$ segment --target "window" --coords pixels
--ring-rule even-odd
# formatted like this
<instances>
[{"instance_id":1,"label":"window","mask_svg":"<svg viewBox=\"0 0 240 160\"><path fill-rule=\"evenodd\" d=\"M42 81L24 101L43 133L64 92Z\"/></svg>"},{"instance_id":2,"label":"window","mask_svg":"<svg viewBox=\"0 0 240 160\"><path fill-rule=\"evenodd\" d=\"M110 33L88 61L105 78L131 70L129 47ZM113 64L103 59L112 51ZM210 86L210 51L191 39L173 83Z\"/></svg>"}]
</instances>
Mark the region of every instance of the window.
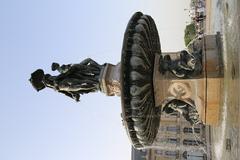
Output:
<instances>
[{"instance_id":1,"label":"window","mask_svg":"<svg viewBox=\"0 0 240 160\"><path fill-rule=\"evenodd\" d=\"M189 151L191 152L187 151L184 151L182 155L182 156L184 159L185 160L192 159L203 160L207 160L207 155L206 154L201 152L202 151Z\"/></svg>"},{"instance_id":2,"label":"window","mask_svg":"<svg viewBox=\"0 0 240 160\"><path fill-rule=\"evenodd\" d=\"M178 152L176 151L165 151L165 155L168 157L171 157L174 158L172 157L177 158L178 156Z\"/></svg>"},{"instance_id":3,"label":"window","mask_svg":"<svg viewBox=\"0 0 240 160\"><path fill-rule=\"evenodd\" d=\"M168 138L167 141L168 143L175 144L179 144L179 142L180 140L176 138Z\"/></svg>"},{"instance_id":4,"label":"window","mask_svg":"<svg viewBox=\"0 0 240 160\"><path fill-rule=\"evenodd\" d=\"M162 150L155 150L155 154L159 155L163 155L164 154Z\"/></svg>"},{"instance_id":5,"label":"window","mask_svg":"<svg viewBox=\"0 0 240 160\"><path fill-rule=\"evenodd\" d=\"M186 133L193 133L193 128L188 127L184 127L183 132ZM200 131L200 128L194 128L194 133L198 133L199 135Z\"/></svg>"},{"instance_id":6,"label":"window","mask_svg":"<svg viewBox=\"0 0 240 160\"><path fill-rule=\"evenodd\" d=\"M170 132L174 132L179 133L180 131L180 126L168 126L167 125L166 130Z\"/></svg>"},{"instance_id":7,"label":"window","mask_svg":"<svg viewBox=\"0 0 240 160\"><path fill-rule=\"evenodd\" d=\"M165 129L165 127L161 126L160 129L160 131L164 131Z\"/></svg>"},{"instance_id":8,"label":"window","mask_svg":"<svg viewBox=\"0 0 240 160\"><path fill-rule=\"evenodd\" d=\"M196 140L192 140L186 139L183 141L183 145L196 146L201 145L204 143L202 141Z\"/></svg>"}]
</instances>

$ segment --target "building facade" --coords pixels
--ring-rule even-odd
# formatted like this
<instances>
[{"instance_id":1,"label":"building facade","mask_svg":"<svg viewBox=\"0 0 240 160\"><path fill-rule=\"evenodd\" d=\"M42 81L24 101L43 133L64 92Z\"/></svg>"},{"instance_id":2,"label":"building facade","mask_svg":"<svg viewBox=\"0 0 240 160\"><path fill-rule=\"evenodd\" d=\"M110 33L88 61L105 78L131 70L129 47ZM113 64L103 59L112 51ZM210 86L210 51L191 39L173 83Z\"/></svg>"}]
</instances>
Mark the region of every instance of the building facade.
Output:
<instances>
[{"instance_id":1,"label":"building facade","mask_svg":"<svg viewBox=\"0 0 240 160\"><path fill-rule=\"evenodd\" d=\"M188 122L178 113L174 113L170 115L162 113L161 121L158 134L154 143L153 144L153 149L149 149L136 152L133 148L132 155L132 160L140 160L135 158L137 154L141 154L141 160L198 160L210 160L211 158L210 141L211 143L210 131L210 127L201 124L193 126Z\"/></svg>"}]
</instances>

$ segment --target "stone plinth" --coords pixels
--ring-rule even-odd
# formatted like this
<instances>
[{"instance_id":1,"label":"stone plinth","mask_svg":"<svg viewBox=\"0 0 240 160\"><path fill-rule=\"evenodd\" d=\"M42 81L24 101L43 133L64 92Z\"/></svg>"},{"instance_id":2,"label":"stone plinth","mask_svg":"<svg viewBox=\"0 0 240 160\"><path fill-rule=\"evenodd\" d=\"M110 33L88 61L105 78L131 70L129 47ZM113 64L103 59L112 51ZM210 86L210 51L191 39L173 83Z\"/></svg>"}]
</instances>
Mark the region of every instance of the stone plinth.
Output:
<instances>
[{"instance_id":1,"label":"stone plinth","mask_svg":"<svg viewBox=\"0 0 240 160\"><path fill-rule=\"evenodd\" d=\"M182 100L183 101L193 106L197 106L196 107L197 110L200 115L201 119L205 119L205 92L206 84L205 80L202 75L192 79L182 79L178 78L172 74L173 73L168 72L163 75L158 70L159 62L158 57L156 57L155 62L154 80L154 84L155 102L157 106L163 105L163 106L170 101L174 99ZM170 53L172 57L179 53L175 52L177 53Z\"/></svg>"},{"instance_id":2,"label":"stone plinth","mask_svg":"<svg viewBox=\"0 0 240 160\"><path fill-rule=\"evenodd\" d=\"M107 95L108 96L115 96L113 95L119 96L121 95L120 82L120 63L119 63L116 65L114 65L107 63L102 72L101 71L100 80L100 85L101 91Z\"/></svg>"},{"instance_id":3,"label":"stone plinth","mask_svg":"<svg viewBox=\"0 0 240 160\"><path fill-rule=\"evenodd\" d=\"M183 101L193 106L195 106L198 112L203 123L210 125L217 125L219 117L219 110L221 102L221 83L223 76L223 70L221 58L221 47L219 41L219 35L206 35L202 40L203 47L202 50L203 57L202 59L203 69L201 74L196 76L192 78L185 79L176 77L170 72L166 72L165 74L161 74L158 69L159 67L159 60L160 56L158 54L155 59L154 76L154 86L155 102L156 106L164 105L173 99L178 99ZM163 55L170 55L172 59L174 59L179 56L179 52L171 53L163 53Z\"/></svg>"}]
</instances>

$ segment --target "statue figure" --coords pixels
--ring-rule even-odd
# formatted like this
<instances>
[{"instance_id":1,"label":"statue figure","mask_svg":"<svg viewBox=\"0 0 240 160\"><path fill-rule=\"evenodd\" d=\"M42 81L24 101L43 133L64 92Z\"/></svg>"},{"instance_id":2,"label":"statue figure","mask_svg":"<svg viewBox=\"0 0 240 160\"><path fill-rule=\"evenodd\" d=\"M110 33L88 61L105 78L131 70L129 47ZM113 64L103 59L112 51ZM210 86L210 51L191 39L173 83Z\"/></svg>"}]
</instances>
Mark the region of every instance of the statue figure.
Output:
<instances>
[{"instance_id":1,"label":"statue figure","mask_svg":"<svg viewBox=\"0 0 240 160\"><path fill-rule=\"evenodd\" d=\"M202 58L201 51L193 52L194 53L189 53L185 50L184 50L180 52L180 58L175 60L172 60L170 56L170 55L161 56L160 61L161 66L160 67L160 71L163 75L166 71L169 71L179 78L188 78L194 76L196 76L200 74L202 70Z\"/></svg>"},{"instance_id":2,"label":"statue figure","mask_svg":"<svg viewBox=\"0 0 240 160\"><path fill-rule=\"evenodd\" d=\"M162 111L168 114L171 114L175 112L179 112L187 121L191 123L191 125L195 124L199 124L201 123L198 112L197 113L196 107L189 104L183 101L176 99L174 99L170 101L165 105L164 106Z\"/></svg>"},{"instance_id":3,"label":"statue figure","mask_svg":"<svg viewBox=\"0 0 240 160\"><path fill-rule=\"evenodd\" d=\"M38 91L42 90L46 87L51 88L72 98L79 102L80 98L80 95L100 90L99 82L99 78L101 71L104 67L106 65L100 65L96 62L89 58L85 59L85 60L78 64L73 64L61 65L61 66L57 63L52 63L52 71L53 71L57 70L60 74L56 76L53 76L49 74L44 74L44 71L40 69L37 70L31 74L30 82L31 82L34 88Z\"/></svg>"}]
</instances>

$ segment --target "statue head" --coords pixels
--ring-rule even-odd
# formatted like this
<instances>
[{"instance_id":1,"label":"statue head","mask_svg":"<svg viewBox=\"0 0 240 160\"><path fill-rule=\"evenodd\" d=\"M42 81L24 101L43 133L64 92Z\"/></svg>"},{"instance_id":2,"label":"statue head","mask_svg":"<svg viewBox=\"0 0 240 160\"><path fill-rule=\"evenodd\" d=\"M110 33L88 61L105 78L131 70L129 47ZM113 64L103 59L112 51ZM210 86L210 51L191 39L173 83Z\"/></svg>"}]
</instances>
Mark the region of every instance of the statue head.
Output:
<instances>
[{"instance_id":1,"label":"statue head","mask_svg":"<svg viewBox=\"0 0 240 160\"><path fill-rule=\"evenodd\" d=\"M196 68L195 67L196 61L197 61L196 57L192 54L188 53L186 50L182 50L181 53L182 57L181 58L184 62L185 60L186 65L192 69Z\"/></svg>"},{"instance_id":2,"label":"statue head","mask_svg":"<svg viewBox=\"0 0 240 160\"><path fill-rule=\"evenodd\" d=\"M195 67L196 62L196 58L193 56L190 58L189 59L187 62L187 65L192 69L196 68Z\"/></svg>"},{"instance_id":3,"label":"statue head","mask_svg":"<svg viewBox=\"0 0 240 160\"><path fill-rule=\"evenodd\" d=\"M29 80L34 88L38 91L39 91L45 88L46 87L44 83L43 84L43 80L45 75L44 76L44 71L41 69L37 69L36 71L31 74L31 78Z\"/></svg>"},{"instance_id":4,"label":"statue head","mask_svg":"<svg viewBox=\"0 0 240 160\"><path fill-rule=\"evenodd\" d=\"M60 66L58 63L54 62L53 62L51 67L52 71L53 71L57 70Z\"/></svg>"}]
</instances>

